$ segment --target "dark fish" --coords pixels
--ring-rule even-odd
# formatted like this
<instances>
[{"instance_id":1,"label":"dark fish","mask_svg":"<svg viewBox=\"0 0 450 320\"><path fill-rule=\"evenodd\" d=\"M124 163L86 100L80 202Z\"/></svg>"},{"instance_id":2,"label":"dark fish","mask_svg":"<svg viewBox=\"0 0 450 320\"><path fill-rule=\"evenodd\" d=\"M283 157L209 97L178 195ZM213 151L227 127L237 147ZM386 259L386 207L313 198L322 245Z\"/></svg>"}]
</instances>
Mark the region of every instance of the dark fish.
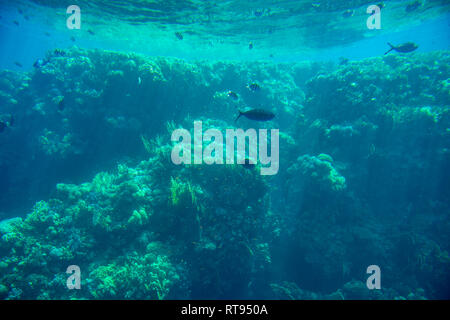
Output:
<instances>
[{"instance_id":1,"label":"dark fish","mask_svg":"<svg viewBox=\"0 0 450 320\"><path fill-rule=\"evenodd\" d=\"M21 68L24 66L19 62L15 61L17 62L14 62L15 65Z\"/></svg>"},{"instance_id":2,"label":"dark fish","mask_svg":"<svg viewBox=\"0 0 450 320\"><path fill-rule=\"evenodd\" d=\"M235 92L231 91L228 91L228 96L232 98L234 100L238 100L238 96Z\"/></svg>"},{"instance_id":3,"label":"dark fish","mask_svg":"<svg viewBox=\"0 0 450 320\"><path fill-rule=\"evenodd\" d=\"M259 85L256 83L251 83L253 84L249 84L247 87L249 90L254 91L259 91L261 89Z\"/></svg>"},{"instance_id":4,"label":"dark fish","mask_svg":"<svg viewBox=\"0 0 450 320\"><path fill-rule=\"evenodd\" d=\"M69 38L71 39L70 40L73 42L77 41L76 40L74 36L73 36Z\"/></svg>"},{"instance_id":5,"label":"dark fish","mask_svg":"<svg viewBox=\"0 0 450 320\"><path fill-rule=\"evenodd\" d=\"M95 34L92 30L88 29L87 32L92 35L96 35Z\"/></svg>"},{"instance_id":6,"label":"dark fish","mask_svg":"<svg viewBox=\"0 0 450 320\"><path fill-rule=\"evenodd\" d=\"M55 55L58 56L65 56L65 54L64 50L60 49L55 49L54 52Z\"/></svg>"},{"instance_id":7,"label":"dark fish","mask_svg":"<svg viewBox=\"0 0 450 320\"><path fill-rule=\"evenodd\" d=\"M244 164L241 165L246 169L250 169L249 170L254 168L256 165L256 163L252 163L249 158L245 158L244 162L245 160Z\"/></svg>"},{"instance_id":8,"label":"dark fish","mask_svg":"<svg viewBox=\"0 0 450 320\"><path fill-rule=\"evenodd\" d=\"M383 9L385 6L386 5L382 2L376 5L381 9Z\"/></svg>"},{"instance_id":9,"label":"dark fish","mask_svg":"<svg viewBox=\"0 0 450 320\"><path fill-rule=\"evenodd\" d=\"M176 32L175 35L179 40L183 40L183 36L180 32Z\"/></svg>"},{"instance_id":10,"label":"dark fish","mask_svg":"<svg viewBox=\"0 0 450 320\"><path fill-rule=\"evenodd\" d=\"M63 111L65 107L65 99L64 97L59 101L58 106L58 110Z\"/></svg>"},{"instance_id":11,"label":"dark fish","mask_svg":"<svg viewBox=\"0 0 450 320\"><path fill-rule=\"evenodd\" d=\"M254 13L255 16L258 17L262 16L264 12L263 10L255 10Z\"/></svg>"},{"instance_id":12,"label":"dark fish","mask_svg":"<svg viewBox=\"0 0 450 320\"><path fill-rule=\"evenodd\" d=\"M19 26L19 22L15 20L12 22L17 26Z\"/></svg>"},{"instance_id":13,"label":"dark fish","mask_svg":"<svg viewBox=\"0 0 450 320\"><path fill-rule=\"evenodd\" d=\"M270 111L262 109L252 109L244 112L240 111L239 110L239 114L235 121L236 121L242 116L243 116L251 120L262 121L268 121L274 118L275 114Z\"/></svg>"},{"instance_id":14,"label":"dark fish","mask_svg":"<svg viewBox=\"0 0 450 320\"><path fill-rule=\"evenodd\" d=\"M23 14L23 10L19 8L18 9L19 14Z\"/></svg>"},{"instance_id":15,"label":"dark fish","mask_svg":"<svg viewBox=\"0 0 450 320\"><path fill-rule=\"evenodd\" d=\"M44 34L49 37L52 35L48 32L45 32Z\"/></svg>"},{"instance_id":16,"label":"dark fish","mask_svg":"<svg viewBox=\"0 0 450 320\"><path fill-rule=\"evenodd\" d=\"M14 123L14 118L11 114L10 116L10 120L8 122L0 120L0 132L2 132L8 127L12 126Z\"/></svg>"},{"instance_id":17,"label":"dark fish","mask_svg":"<svg viewBox=\"0 0 450 320\"><path fill-rule=\"evenodd\" d=\"M386 52L385 55L393 50L402 53L406 53L411 52L417 49L418 47L415 43L409 42L403 44L396 46L395 46L389 43L387 44L392 48Z\"/></svg>"},{"instance_id":18,"label":"dark fish","mask_svg":"<svg viewBox=\"0 0 450 320\"><path fill-rule=\"evenodd\" d=\"M354 10L348 9L347 10L343 12L342 16L346 18L350 17L354 15Z\"/></svg>"},{"instance_id":19,"label":"dark fish","mask_svg":"<svg viewBox=\"0 0 450 320\"><path fill-rule=\"evenodd\" d=\"M25 14L24 19L28 21L30 18L30 17L26 15Z\"/></svg>"},{"instance_id":20,"label":"dark fish","mask_svg":"<svg viewBox=\"0 0 450 320\"><path fill-rule=\"evenodd\" d=\"M253 49L253 44L251 41L249 44L249 50Z\"/></svg>"},{"instance_id":21,"label":"dark fish","mask_svg":"<svg viewBox=\"0 0 450 320\"><path fill-rule=\"evenodd\" d=\"M408 4L405 9L406 12L411 12L415 10L421 6L423 4L419 1L415 1L415 2Z\"/></svg>"}]
</instances>

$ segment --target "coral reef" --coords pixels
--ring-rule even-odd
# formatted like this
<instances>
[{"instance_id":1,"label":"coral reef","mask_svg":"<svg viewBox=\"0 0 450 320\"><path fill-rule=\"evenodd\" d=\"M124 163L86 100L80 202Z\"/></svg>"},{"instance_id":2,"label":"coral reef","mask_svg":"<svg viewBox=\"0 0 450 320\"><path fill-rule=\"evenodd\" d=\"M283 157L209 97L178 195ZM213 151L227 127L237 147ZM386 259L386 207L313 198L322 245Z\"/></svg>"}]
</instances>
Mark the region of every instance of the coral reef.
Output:
<instances>
[{"instance_id":1,"label":"coral reef","mask_svg":"<svg viewBox=\"0 0 450 320\"><path fill-rule=\"evenodd\" d=\"M167 58L151 58L136 54L74 48L47 53L48 63L30 73L0 72L0 117L15 116L15 124L0 134L1 197L0 248L0 299L187 299L191 298L348 299L422 299L449 298L450 231L449 206L450 138L449 75L450 57L448 52L386 56L341 64L306 62L280 64L264 62L190 62ZM177 128L192 128L193 120L202 120L204 128L234 129L237 110L260 105L275 112L275 120L263 124L240 118L242 128L280 128L280 171L273 177L260 176L258 169L237 165L174 165L171 160L170 132ZM382 271L382 290L368 290L365 285L367 265L378 264ZM66 289L66 267L73 264L81 266L81 290ZM262 89L254 93L245 87L254 80ZM227 94L231 90L239 96L235 101Z\"/></svg>"}]
</instances>

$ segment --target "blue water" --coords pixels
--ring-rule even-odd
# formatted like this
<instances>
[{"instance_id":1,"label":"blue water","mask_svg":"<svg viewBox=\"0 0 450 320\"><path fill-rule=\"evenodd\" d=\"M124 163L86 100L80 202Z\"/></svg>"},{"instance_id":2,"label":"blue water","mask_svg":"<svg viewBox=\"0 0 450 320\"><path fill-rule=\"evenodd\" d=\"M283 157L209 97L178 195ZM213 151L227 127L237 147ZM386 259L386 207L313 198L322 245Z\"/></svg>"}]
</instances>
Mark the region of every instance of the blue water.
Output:
<instances>
[{"instance_id":1,"label":"blue water","mask_svg":"<svg viewBox=\"0 0 450 320\"><path fill-rule=\"evenodd\" d=\"M450 207L448 182L450 178L450 6L444 1L418 1L419 7L406 10L414 1L383 1L381 30L366 30L366 1L261 1L247 3L240 1L80 1L82 30L67 30L64 2L38 0L0 2L0 275L0 299L398 299L450 299ZM205 163L205 153L201 163L173 163L176 141L170 136L180 128L195 141L195 127L201 120L203 130L216 129L214 156L226 149L227 129L269 130L267 141L260 137L255 146L268 145L276 173L262 176L265 165L260 148L254 158L249 150L237 156L256 163ZM75 265L81 274L80 290L67 286L67 267ZM400 47L386 55L389 43L396 45L412 42L419 48L403 53ZM203 151L211 144L203 140ZM273 139L279 134L279 147Z\"/></svg>"},{"instance_id":2,"label":"blue water","mask_svg":"<svg viewBox=\"0 0 450 320\"><path fill-rule=\"evenodd\" d=\"M350 43L328 47L324 50L315 50L311 52L288 52L281 56L275 55L270 60L280 62L306 60L329 61L336 61L340 56L353 60L382 55L386 50L386 42L401 43L413 39L420 44L419 52L425 52L448 49L450 35L449 30L450 16L445 14L425 20L418 25L416 21L410 25L404 25L400 29L384 32L383 24L388 22L395 25L395 19L385 20L382 10L382 30L374 30L368 31L368 38ZM13 70L23 70L14 64L15 60L23 62L24 67L30 70L33 63L39 58L44 56L46 52L55 48L69 48L75 44L69 39L73 35L79 36L79 30L56 30L37 17L26 20L17 11L15 6L4 8L2 20L0 24L0 36L4 45L1 54L1 67ZM85 48L99 48L117 50L123 50L124 43L120 40L97 38L93 40L85 36L78 39L76 45ZM163 55L187 59L199 58L197 52L193 57L189 51L177 48L167 49L143 48L139 47L134 51L152 55ZM217 57L207 52L199 57L207 59ZM233 52L225 58L234 59L239 52ZM361 28L365 27L365 17L361 17ZM59 25L65 24L64 17L60 17ZM15 26L12 21L20 22L20 27ZM297 46L301 47L306 45L299 41ZM250 56L244 59L256 59ZM52 36L45 36L46 32ZM65 11L60 8L60 13ZM16 40L20 38L20 43ZM295 37L292 42L296 42ZM245 43L241 46L245 47Z\"/></svg>"}]
</instances>

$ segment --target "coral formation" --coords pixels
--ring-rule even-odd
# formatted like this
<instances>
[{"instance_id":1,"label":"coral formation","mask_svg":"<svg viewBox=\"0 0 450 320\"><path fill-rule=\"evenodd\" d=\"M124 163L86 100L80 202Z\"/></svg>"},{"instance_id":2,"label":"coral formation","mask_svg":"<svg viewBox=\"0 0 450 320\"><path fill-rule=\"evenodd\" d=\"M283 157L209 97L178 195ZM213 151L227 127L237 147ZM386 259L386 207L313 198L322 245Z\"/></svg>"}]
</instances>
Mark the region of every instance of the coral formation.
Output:
<instances>
[{"instance_id":1,"label":"coral formation","mask_svg":"<svg viewBox=\"0 0 450 320\"><path fill-rule=\"evenodd\" d=\"M337 65L313 62L280 64L264 62L189 62L168 58L149 58L138 54L74 48L63 52L48 52L48 63L30 73L0 72L0 116L15 114L16 124L1 135L0 168L6 172L0 184L2 211L20 210L19 218L1 217L0 230L0 299L167 299L208 298L335 299L404 299L449 298L449 235L450 109L449 71L450 57L447 51L406 56L390 55ZM240 165L174 165L170 159L171 150L170 133L175 128L192 128L193 120L202 120L204 128L230 129L240 108L263 105L277 114L270 126L280 129L280 172L274 177L262 177L258 170ZM365 287L366 267L378 263L383 273L382 290L370 291ZM81 266L81 290L66 289L66 267L73 264ZM263 124L241 119L243 128L266 128ZM246 90L249 80L261 84L260 92ZM238 93L237 101L228 96L229 90ZM62 96L65 108L57 108Z\"/></svg>"}]
</instances>

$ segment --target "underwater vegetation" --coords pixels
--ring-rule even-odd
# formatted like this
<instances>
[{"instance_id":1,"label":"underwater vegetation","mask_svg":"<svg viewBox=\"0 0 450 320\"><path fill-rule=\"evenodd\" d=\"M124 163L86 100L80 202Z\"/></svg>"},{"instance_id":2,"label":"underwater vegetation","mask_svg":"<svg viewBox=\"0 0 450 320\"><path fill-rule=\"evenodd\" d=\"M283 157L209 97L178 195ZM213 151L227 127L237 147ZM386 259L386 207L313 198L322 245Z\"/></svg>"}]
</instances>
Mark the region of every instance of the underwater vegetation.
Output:
<instances>
[{"instance_id":1,"label":"underwater vegetation","mask_svg":"<svg viewBox=\"0 0 450 320\"><path fill-rule=\"evenodd\" d=\"M150 58L142 55L75 48L50 52L31 72L0 71L0 119L5 125L0 134L1 197L0 248L0 299L9 299L377 299L448 299L450 290L450 210L448 182L450 178L450 56L448 52L393 54L340 64L312 62L283 63L261 62L190 62L169 58ZM192 128L193 121L200 118L204 128L234 128L238 110L265 109L266 122L252 122L251 117L240 117L238 124L244 128L280 128L280 170L274 177L261 176L255 167L243 165L178 165L172 164L170 134L175 128ZM382 271L382 290L366 289L366 267L377 263ZM77 264L81 270L81 290L66 289L66 267ZM249 84L258 84L258 89L248 89Z\"/></svg>"}]
</instances>

